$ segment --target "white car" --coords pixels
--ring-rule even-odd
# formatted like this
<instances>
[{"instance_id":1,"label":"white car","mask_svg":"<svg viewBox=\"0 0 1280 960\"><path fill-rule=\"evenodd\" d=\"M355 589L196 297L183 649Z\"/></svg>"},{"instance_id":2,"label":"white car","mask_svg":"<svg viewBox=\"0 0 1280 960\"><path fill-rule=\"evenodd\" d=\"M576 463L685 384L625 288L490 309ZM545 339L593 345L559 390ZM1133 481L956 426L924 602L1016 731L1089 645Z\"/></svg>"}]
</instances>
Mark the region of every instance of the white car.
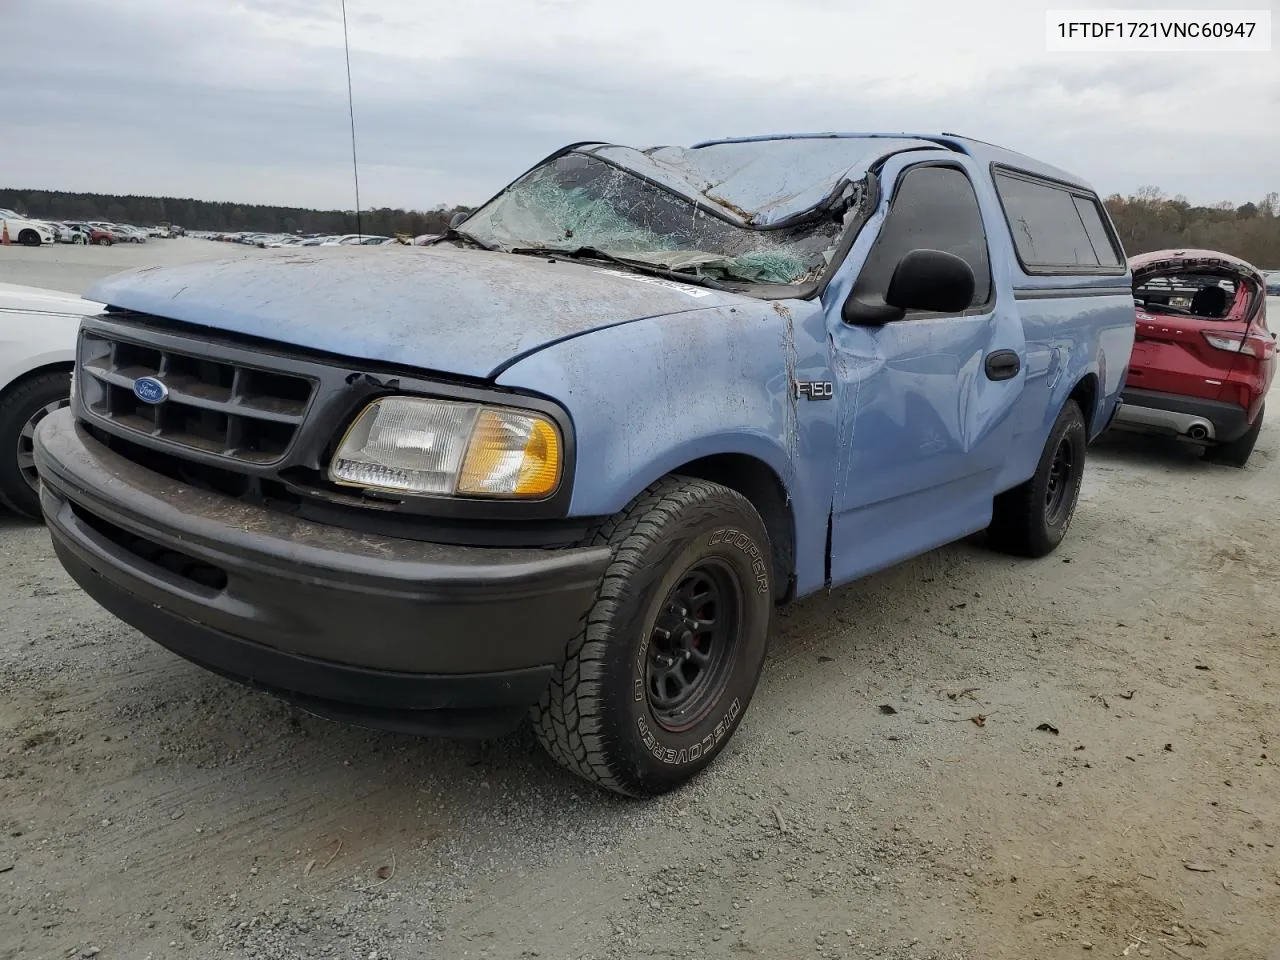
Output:
<instances>
[{"instance_id":1,"label":"white car","mask_svg":"<svg viewBox=\"0 0 1280 960\"><path fill-rule=\"evenodd\" d=\"M0 222L4 223L0 229L1 233L6 226L11 242L32 246L38 246L45 243L50 244L55 243L55 235L47 224L27 218L10 209L0 208Z\"/></svg>"},{"instance_id":2,"label":"white car","mask_svg":"<svg viewBox=\"0 0 1280 960\"><path fill-rule=\"evenodd\" d=\"M0 503L34 519L40 518L38 480L34 463L32 440L36 424L48 414L68 404L77 333L82 316L99 313L104 306L72 294L0 282Z\"/></svg>"},{"instance_id":3,"label":"white car","mask_svg":"<svg viewBox=\"0 0 1280 960\"><path fill-rule=\"evenodd\" d=\"M83 229L68 223L60 222L50 222L48 225L54 233L56 241L60 243L79 244L89 243L87 233Z\"/></svg>"}]
</instances>

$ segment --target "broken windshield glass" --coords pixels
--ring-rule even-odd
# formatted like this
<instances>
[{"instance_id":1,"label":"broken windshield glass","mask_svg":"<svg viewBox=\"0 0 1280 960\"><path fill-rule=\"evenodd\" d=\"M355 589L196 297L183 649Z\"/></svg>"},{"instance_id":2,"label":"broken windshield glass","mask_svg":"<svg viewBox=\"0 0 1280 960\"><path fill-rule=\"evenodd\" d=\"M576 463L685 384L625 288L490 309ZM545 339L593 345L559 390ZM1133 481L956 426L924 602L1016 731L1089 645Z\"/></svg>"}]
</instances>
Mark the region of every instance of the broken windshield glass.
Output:
<instances>
[{"instance_id":1,"label":"broken windshield glass","mask_svg":"<svg viewBox=\"0 0 1280 960\"><path fill-rule=\"evenodd\" d=\"M571 253L588 247L619 259L710 279L772 284L797 284L816 279L828 264L843 225L831 215L785 230L760 231L734 225L711 214L694 203L616 166L573 151L532 170L466 221L465 234L496 249Z\"/></svg>"}]
</instances>

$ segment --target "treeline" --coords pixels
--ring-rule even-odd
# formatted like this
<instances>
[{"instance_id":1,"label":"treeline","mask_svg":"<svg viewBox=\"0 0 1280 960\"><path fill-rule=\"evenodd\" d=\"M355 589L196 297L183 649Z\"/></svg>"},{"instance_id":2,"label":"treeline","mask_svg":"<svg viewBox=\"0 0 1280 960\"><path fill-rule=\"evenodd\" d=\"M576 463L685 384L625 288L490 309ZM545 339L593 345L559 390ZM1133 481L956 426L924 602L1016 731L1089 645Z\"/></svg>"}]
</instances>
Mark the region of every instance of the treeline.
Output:
<instances>
[{"instance_id":1,"label":"treeline","mask_svg":"<svg viewBox=\"0 0 1280 960\"><path fill-rule=\"evenodd\" d=\"M355 211L325 211L292 207L205 201L188 198L115 195L36 190L0 189L0 207L10 208L34 218L56 220L99 220L145 226L168 222L193 230L242 232L346 234L358 232ZM441 207L425 211L383 208L360 211L359 232L378 235L442 233L455 213L470 211L470 207Z\"/></svg>"},{"instance_id":2,"label":"treeline","mask_svg":"<svg viewBox=\"0 0 1280 960\"><path fill-rule=\"evenodd\" d=\"M102 220L146 226L168 221L192 230L341 234L357 232L355 211L323 211L301 208L203 201L187 198L106 195L34 190L0 189L0 207L12 208L33 217L60 220ZM1105 200L1129 255L1161 249L1188 247L1212 249L1236 255L1264 269L1280 269L1280 196L1273 191L1259 202L1235 205L1227 201L1209 206L1192 206L1183 195L1167 198L1157 187L1144 187L1131 196L1112 195ZM455 214L471 210L467 206L440 207L425 211L384 208L360 211L360 232L379 235L441 233Z\"/></svg>"},{"instance_id":3,"label":"treeline","mask_svg":"<svg viewBox=\"0 0 1280 960\"><path fill-rule=\"evenodd\" d=\"M1261 269L1280 269L1280 195L1273 191L1259 202L1239 205L1224 202L1209 206L1192 206L1183 195L1167 198L1158 187L1143 187L1133 196L1112 195L1105 201L1128 255L1173 248L1196 248L1214 250L1240 257Z\"/></svg>"}]
</instances>

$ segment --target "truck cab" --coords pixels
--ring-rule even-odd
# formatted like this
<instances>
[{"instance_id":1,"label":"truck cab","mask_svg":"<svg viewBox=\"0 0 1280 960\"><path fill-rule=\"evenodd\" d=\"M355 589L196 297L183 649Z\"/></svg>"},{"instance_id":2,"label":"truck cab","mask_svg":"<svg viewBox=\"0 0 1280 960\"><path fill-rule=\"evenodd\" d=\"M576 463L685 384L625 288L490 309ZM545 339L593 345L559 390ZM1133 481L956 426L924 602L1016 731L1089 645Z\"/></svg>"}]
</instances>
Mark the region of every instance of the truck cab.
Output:
<instances>
[{"instance_id":1,"label":"truck cab","mask_svg":"<svg viewBox=\"0 0 1280 960\"><path fill-rule=\"evenodd\" d=\"M180 655L335 719L436 734L489 737L530 718L544 746L566 768L612 791L646 797L685 783L716 757L742 721L758 681L775 608L983 530L993 548L1036 559L1053 551L1068 532L1090 444L1114 415L1134 341L1135 314L1129 266L1099 196L1079 177L1005 149L949 134L818 134L752 137L644 150L604 143L575 143L547 157L427 247L326 247L115 275L87 294L108 307L81 327L72 407L42 420L35 439L44 513L60 560L105 608Z\"/></svg>"}]
</instances>

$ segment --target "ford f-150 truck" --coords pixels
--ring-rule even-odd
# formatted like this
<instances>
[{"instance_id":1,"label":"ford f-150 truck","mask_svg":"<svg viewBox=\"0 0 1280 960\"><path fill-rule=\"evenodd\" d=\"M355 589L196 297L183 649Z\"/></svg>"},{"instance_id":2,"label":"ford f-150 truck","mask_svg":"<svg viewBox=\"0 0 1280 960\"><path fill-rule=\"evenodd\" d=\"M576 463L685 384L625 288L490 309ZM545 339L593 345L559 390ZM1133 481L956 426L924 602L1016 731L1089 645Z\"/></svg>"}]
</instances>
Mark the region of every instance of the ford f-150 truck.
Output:
<instances>
[{"instance_id":1,"label":"ford f-150 truck","mask_svg":"<svg viewBox=\"0 0 1280 960\"><path fill-rule=\"evenodd\" d=\"M427 247L324 248L114 275L87 294L107 307L81 324L72 405L41 420L35 440L43 510L60 562L103 607L183 657L335 719L436 734L490 736L513 728L528 714L548 751L567 768L618 793L650 796L686 782L726 747L753 698L775 608L983 530L993 548L1039 558L1059 545L1075 512L1088 444L1114 416L1134 338L1135 304L1126 259L1098 195L1079 177L1010 151L954 135L822 134L754 137L642 150L604 143L574 143L539 163Z\"/></svg>"}]
</instances>

